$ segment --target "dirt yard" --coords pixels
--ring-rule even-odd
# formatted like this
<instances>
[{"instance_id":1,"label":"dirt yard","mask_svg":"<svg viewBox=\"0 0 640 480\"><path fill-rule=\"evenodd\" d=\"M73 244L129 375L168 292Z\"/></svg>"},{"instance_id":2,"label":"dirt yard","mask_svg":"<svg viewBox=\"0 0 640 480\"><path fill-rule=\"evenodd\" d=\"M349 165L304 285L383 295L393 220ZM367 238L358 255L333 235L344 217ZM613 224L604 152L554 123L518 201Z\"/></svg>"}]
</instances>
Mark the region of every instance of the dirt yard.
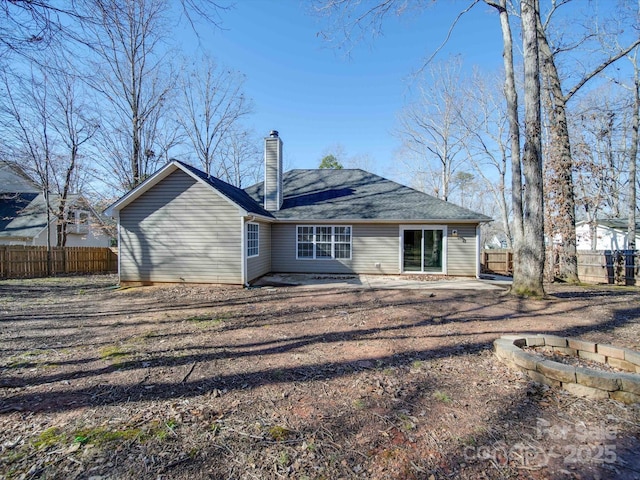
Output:
<instances>
[{"instance_id":1,"label":"dirt yard","mask_svg":"<svg viewBox=\"0 0 640 480\"><path fill-rule=\"evenodd\" d=\"M0 478L119 479L132 478L159 479L410 479L479 478L584 479L640 479L640 405L627 406L612 400L585 400L533 383L500 363L492 353L492 341L510 332L545 332L640 349L640 290L630 288L549 286L546 300L517 300L499 291L428 290L422 290L308 289L297 287L229 288L206 286L173 286L118 289L113 275L0 282Z\"/></svg>"}]
</instances>

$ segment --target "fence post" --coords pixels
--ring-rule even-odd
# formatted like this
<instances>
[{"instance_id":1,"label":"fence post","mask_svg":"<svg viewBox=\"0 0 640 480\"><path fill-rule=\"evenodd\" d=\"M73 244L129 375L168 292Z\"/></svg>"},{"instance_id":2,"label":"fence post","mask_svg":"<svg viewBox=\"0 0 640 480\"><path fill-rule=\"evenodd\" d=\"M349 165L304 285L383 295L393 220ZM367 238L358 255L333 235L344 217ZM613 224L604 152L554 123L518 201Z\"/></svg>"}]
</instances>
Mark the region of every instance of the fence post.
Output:
<instances>
[{"instance_id":1,"label":"fence post","mask_svg":"<svg viewBox=\"0 0 640 480\"><path fill-rule=\"evenodd\" d=\"M611 284L615 283L614 260L614 256L612 250L605 250L604 253L606 266L607 276L607 284Z\"/></svg>"},{"instance_id":2,"label":"fence post","mask_svg":"<svg viewBox=\"0 0 640 480\"><path fill-rule=\"evenodd\" d=\"M636 250L624 250L625 262L625 285L635 285L635 258Z\"/></svg>"}]
</instances>

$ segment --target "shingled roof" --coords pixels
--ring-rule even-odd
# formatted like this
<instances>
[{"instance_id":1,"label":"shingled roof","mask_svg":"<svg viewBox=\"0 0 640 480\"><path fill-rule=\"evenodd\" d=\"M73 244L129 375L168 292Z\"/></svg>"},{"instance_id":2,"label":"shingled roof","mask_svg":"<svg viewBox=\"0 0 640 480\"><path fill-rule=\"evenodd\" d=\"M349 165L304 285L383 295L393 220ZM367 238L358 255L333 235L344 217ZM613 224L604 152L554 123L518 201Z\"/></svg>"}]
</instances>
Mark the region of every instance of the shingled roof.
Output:
<instances>
[{"instance_id":1,"label":"shingled roof","mask_svg":"<svg viewBox=\"0 0 640 480\"><path fill-rule=\"evenodd\" d=\"M213 176L208 175L204 172L192 166L181 161L176 160L174 161L184 167L238 205L247 212L265 216L272 217L272 214L267 211L262 207L263 203L257 203L251 198L247 192L241 189L223 181Z\"/></svg>"},{"instance_id":2,"label":"shingled roof","mask_svg":"<svg viewBox=\"0 0 640 480\"><path fill-rule=\"evenodd\" d=\"M38 235L47 226L47 209L43 194L27 192L28 193L4 193L0 194L0 237L32 238Z\"/></svg>"},{"instance_id":3,"label":"shingled roof","mask_svg":"<svg viewBox=\"0 0 640 480\"><path fill-rule=\"evenodd\" d=\"M274 217L281 220L341 220L402 221L407 220L479 222L491 221L489 217L445 201L360 169L321 169L303 170L299 169L286 172L283 177L283 203L280 210L271 212ZM264 197L264 183L262 182L245 189L246 193L259 205L263 205Z\"/></svg>"}]
</instances>

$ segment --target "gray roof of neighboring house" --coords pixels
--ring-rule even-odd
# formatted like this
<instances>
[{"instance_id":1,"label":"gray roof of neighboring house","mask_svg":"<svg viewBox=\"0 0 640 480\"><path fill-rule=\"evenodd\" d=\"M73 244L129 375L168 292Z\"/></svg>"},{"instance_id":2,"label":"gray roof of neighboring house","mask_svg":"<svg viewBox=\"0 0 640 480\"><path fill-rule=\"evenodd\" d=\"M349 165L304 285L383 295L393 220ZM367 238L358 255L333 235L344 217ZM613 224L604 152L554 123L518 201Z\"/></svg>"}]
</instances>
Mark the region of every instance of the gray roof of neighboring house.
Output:
<instances>
[{"instance_id":1,"label":"gray roof of neighboring house","mask_svg":"<svg viewBox=\"0 0 640 480\"><path fill-rule=\"evenodd\" d=\"M38 193L43 190L32 180L28 176L17 164L9 162L2 160L4 161L0 161L0 193L10 193L21 192Z\"/></svg>"},{"instance_id":2,"label":"gray roof of neighboring house","mask_svg":"<svg viewBox=\"0 0 640 480\"><path fill-rule=\"evenodd\" d=\"M0 195L0 237L7 237L32 238L38 235L47 225L47 212L43 194L37 193L5 193Z\"/></svg>"},{"instance_id":3,"label":"gray roof of neighboring house","mask_svg":"<svg viewBox=\"0 0 640 480\"><path fill-rule=\"evenodd\" d=\"M491 218L402 185L374 174L358 169L314 169L310 170L290 170L283 175L283 204L280 210L270 213L276 218L282 220L387 220L478 221L482 222L491 220ZM263 204L265 183L261 182L244 190L259 204Z\"/></svg>"},{"instance_id":4,"label":"gray roof of neighboring house","mask_svg":"<svg viewBox=\"0 0 640 480\"><path fill-rule=\"evenodd\" d=\"M246 211L252 213L270 217L274 216L262 207L261 204L255 202L246 191L234 186L204 172L192 166L181 161L175 160L175 161L206 182Z\"/></svg>"},{"instance_id":5,"label":"gray roof of neighboring house","mask_svg":"<svg viewBox=\"0 0 640 480\"><path fill-rule=\"evenodd\" d=\"M611 228L624 230L626 231L628 227L628 218L602 218L596 220L596 224L604 226ZM636 230L640 230L640 222L636 222ZM584 222L578 222L581 223L587 223L586 221Z\"/></svg>"}]
</instances>

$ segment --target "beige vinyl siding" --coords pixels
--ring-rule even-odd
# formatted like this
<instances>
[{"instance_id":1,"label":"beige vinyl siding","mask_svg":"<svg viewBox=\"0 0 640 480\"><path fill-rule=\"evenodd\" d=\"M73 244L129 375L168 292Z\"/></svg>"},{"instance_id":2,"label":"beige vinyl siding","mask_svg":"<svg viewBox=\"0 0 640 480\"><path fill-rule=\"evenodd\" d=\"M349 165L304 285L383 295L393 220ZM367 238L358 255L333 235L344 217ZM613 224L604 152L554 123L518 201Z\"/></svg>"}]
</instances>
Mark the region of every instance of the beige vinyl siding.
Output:
<instances>
[{"instance_id":1,"label":"beige vinyl siding","mask_svg":"<svg viewBox=\"0 0 640 480\"><path fill-rule=\"evenodd\" d=\"M398 225L388 224L352 224L344 223L352 226L352 259L326 259L308 260L296 259L296 224L274 224L271 229L272 247L271 259L273 272L286 273L331 273L398 274L400 270L399 265L399 240ZM299 225L344 225L339 223L327 222L314 224L302 222Z\"/></svg>"},{"instance_id":2,"label":"beige vinyl siding","mask_svg":"<svg viewBox=\"0 0 640 480\"><path fill-rule=\"evenodd\" d=\"M247 281L251 281L270 272L271 270L271 225L267 223L259 223L259 255L256 257L247 258Z\"/></svg>"},{"instance_id":3,"label":"beige vinyl siding","mask_svg":"<svg viewBox=\"0 0 640 480\"><path fill-rule=\"evenodd\" d=\"M241 283L241 225L238 209L217 193L180 170L177 170L120 211L120 277L122 282L176 282L199 283Z\"/></svg>"},{"instance_id":4,"label":"beige vinyl siding","mask_svg":"<svg viewBox=\"0 0 640 480\"><path fill-rule=\"evenodd\" d=\"M476 249L477 245L476 238L476 225L458 224L451 224L446 228L448 229L447 246L447 274L453 276L476 276L477 272L477 266ZM457 230L457 237L452 234L453 230Z\"/></svg>"},{"instance_id":5,"label":"beige vinyl siding","mask_svg":"<svg viewBox=\"0 0 640 480\"><path fill-rule=\"evenodd\" d=\"M283 196L282 187L282 170L283 166L282 159L282 151L283 147L282 140L278 137L267 137L265 141L265 209L272 211L279 210L282 204Z\"/></svg>"}]
</instances>

